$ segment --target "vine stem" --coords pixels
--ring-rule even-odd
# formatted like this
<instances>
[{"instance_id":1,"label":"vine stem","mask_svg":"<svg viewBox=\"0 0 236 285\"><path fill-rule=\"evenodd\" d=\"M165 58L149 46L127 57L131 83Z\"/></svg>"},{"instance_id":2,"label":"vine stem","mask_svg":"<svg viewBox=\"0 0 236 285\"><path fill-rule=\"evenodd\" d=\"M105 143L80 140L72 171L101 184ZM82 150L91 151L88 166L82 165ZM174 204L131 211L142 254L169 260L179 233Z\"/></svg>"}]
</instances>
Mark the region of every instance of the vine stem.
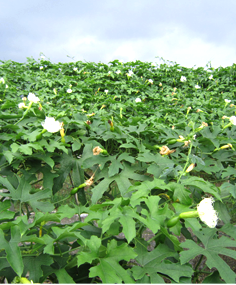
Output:
<instances>
[{"instance_id":1,"label":"vine stem","mask_svg":"<svg viewBox=\"0 0 236 285\"><path fill-rule=\"evenodd\" d=\"M190 145L187 158L184 168L179 177L177 181L178 184L185 171L188 166L189 162L189 158L190 160L189 156L190 156L193 144L191 142Z\"/></svg>"},{"instance_id":2,"label":"vine stem","mask_svg":"<svg viewBox=\"0 0 236 285\"><path fill-rule=\"evenodd\" d=\"M70 195L65 198L59 201L52 203L55 204L60 203L65 200L66 200L72 196Z\"/></svg>"},{"instance_id":3,"label":"vine stem","mask_svg":"<svg viewBox=\"0 0 236 285\"><path fill-rule=\"evenodd\" d=\"M198 262L195 267L195 270L193 271L195 271L193 279L193 283L195 283L195 282L198 278L198 274L197 270L202 261L203 257L203 256L202 254Z\"/></svg>"}]
</instances>

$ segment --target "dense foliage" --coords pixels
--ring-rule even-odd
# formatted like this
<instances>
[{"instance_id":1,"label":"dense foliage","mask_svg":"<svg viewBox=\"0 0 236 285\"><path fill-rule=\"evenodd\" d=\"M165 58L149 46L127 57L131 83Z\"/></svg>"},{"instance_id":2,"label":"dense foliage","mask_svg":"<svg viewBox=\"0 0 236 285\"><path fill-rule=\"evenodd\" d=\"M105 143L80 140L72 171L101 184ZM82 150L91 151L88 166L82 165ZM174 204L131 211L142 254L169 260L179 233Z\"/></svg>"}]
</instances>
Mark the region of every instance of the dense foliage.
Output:
<instances>
[{"instance_id":1,"label":"dense foliage","mask_svg":"<svg viewBox=\"0 0 236 285\"><path fill-rule=\"evenodd\" d=\"M235 282L235 271L222 259L223 255L236 259L236 252L231 248L236 247L236 231L231 218L236 196L235 176L236 148L236 100L236 64L225 68L212 68L209 63L205 68L185 68L175 63L163 61L160 65L140 61L123 63L116 60L108 64L88 62L52 63L43 56L37 61L29 57L26 63L1 60L0 69L0 185L1 189L0 218L0 278L9 282L26 282L30 280L38 284L50 279L54 283L197 283L204 279L204 283ZM62 188L66 180L72 185L61 201L55 197ZM67 225L61 221L65 218L71 218L76 216L78 220L72 219Z\"/></svg>"}]
</instances>

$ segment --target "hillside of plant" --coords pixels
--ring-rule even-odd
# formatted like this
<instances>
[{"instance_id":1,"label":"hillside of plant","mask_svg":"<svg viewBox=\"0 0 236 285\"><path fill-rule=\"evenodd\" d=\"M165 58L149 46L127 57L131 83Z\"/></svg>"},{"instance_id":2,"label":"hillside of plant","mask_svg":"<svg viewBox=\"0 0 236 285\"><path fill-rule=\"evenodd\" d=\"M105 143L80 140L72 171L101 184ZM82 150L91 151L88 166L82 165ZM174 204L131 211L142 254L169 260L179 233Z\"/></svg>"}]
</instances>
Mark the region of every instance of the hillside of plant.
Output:
<instances>
[{"instance_id":1,"label":"hillside of plant","mask_svg":"<svg viewBox=\"0 0 236 285\"><path fill-rule=\"evenodd\" d=\"M53 63L42 55L38 60L28 57L26 62L0 61L0 242L0 282L31 283L157 283L235 283L236 271L225 258L236 259L236 203L235 167L236 155L236 65L214 68L209 63L205 67L187 68L173 62L164 61L160 64L138 61L125 63L115 60L108 64L88 62ZM75 218L65 224L61 220ZM147 240L147 231L152 236Z\"/></svg>"}]
</instances>

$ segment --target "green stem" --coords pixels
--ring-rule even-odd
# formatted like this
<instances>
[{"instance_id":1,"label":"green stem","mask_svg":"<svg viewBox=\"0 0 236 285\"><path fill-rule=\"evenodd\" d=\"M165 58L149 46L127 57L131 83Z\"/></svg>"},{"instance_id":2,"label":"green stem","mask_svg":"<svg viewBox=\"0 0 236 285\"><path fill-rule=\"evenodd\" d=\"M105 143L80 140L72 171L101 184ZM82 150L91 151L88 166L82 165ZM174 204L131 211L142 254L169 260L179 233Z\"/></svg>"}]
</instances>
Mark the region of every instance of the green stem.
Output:
<instances>
[{"instance_id":1,"label":"green stem","mask_svg":"<svg viewBox=\"0 0 236 285\"><path fill-rule=\"evenodd\" d=\"M203 258L203 256L202 254L196 266L194 271L195 271L193 279L193 282L191 283L195 283L196 282L198 278L198 274L197 269L201 263Z\"/></svg>"},{"instance_id":2,"label":"green stem","mask_svg":"<svg viewBox=\"0 0 236 285\"><path fill-rule=\"evenodd\" d=\"M178 184L180 180L189 164L189 158L190 160L189 156L190 156L193 144L191 142L190 145L187 158L186 163L183 170L180 175L177 181Z\"/></svg>"},{"instance_id":3,"label":"green stem","mask_svg":"<svg viewBox=\"0 0 236 285\"><path fill-rule=\"evenodd\" d=\"M65 200L66 200L72 196L70 195L65 198L59 201L53 203L51 204L56 204L60 203Z\"/></svg>"},{"instance_id":4,"label":"green stem","mask_svg":"<svg viewBox=\"0 0 236 285\"><path fill-rule=\"evenodd\" d=\"M163 233L161 232L158 233L153 237L149 240L147 242L149 243L155 239L157 237Z\"/></svg>"},{"instance_id":5,"label":"green stem","mask_svg":"<svg viewBox=\"0 0 236 285\"><path fill-rule=\"evenodd\" d=\"M23 120L28 113L33 103L33 101L31 101L28 107L28 108L24 113L21 119L14 124L15 125L16 125Z\"/></svg>"}]
</instances>

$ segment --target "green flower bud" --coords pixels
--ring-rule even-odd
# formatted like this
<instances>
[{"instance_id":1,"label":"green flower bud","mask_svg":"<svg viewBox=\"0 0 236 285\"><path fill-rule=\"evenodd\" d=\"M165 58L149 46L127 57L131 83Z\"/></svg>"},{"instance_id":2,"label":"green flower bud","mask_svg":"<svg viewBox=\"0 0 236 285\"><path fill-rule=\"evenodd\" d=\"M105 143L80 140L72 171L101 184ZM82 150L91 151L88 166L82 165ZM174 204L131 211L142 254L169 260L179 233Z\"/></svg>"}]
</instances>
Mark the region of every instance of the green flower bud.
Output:
<instances>
[{"instance_id":1,"label":"green flower bud","mask_svg":"<svg viewBox=\"0 0 236 285\"><path fill-rule=\"evenodd\" d=\"M167 226L168 227L172 227L176 225L180 218L179 216L176 216L174 217L169 220L168 219Z\"/></svg>"}]
</instances>

